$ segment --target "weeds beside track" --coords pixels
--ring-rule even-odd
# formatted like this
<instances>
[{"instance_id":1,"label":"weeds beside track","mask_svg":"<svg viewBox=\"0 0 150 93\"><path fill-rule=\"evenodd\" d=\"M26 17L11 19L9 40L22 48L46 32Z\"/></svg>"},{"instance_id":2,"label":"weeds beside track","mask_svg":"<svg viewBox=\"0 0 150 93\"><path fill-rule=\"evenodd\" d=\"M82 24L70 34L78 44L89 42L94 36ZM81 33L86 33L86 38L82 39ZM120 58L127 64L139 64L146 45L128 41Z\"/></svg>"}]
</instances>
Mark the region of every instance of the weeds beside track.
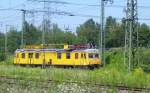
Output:
<instances>
[{"instance_id":1,"label":"weeds beside track","mask_svg":"<svg viewBox=\"0 0 150 93\"><path fill-rule=\"evenodd\" d=\"M51 80L44 81L40 81L30 80L26 80L19 78L10 77L4 76L0 76L0 82L1 82L9 84L15 85L19 82L32 82L43 83L49 84L62 83L66 83L70 84L73 83L78 84L82 86L86 85L87 86L95 87L102 88L111 88L109 89L114 88L116 88L118 90L123 90L137 92L148 92L146 93L150 92L150 88L140 88L132 87L122 86L121 84L119 85L118 83L118 86L106 85L99 84L95 84L87 82L80 82L66 81ZM40 86L40 88L46 89L50 88L47 86ZM29 84L25 83L27 84L24 83L23 86L29 86L30 83ZM31 86L33 87L37 87L38 89L38 86Z\"/></svg>"}]
</instances>

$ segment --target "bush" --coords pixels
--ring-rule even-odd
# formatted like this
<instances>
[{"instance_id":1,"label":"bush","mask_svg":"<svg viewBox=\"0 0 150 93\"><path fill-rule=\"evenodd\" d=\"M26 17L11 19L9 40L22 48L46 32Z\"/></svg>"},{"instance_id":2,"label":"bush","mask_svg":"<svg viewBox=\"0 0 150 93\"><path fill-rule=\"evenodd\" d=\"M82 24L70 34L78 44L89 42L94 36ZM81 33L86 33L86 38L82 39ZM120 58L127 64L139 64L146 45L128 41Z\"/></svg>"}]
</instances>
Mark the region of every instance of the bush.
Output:
<instances>
[{"instance_id":1,"label":"bush","mask_svg":"<svg viewBox=\"0 0 150 93\"><path fill-rule=\"evenodd\" d=\"M0 61L2 61L6 58L5 57L4 53L0 52Z\"/></svg>"},{"instance_id":2,"label":"bush","mask_svg":"<svg viewBox=\"0 0 150 93\"><path fill-rule=\"evenodd\" d=\"M140 60L140 66L144 71L149 72L150 72L150 67L149 69L150 65L150 50L148 51L149 50L145 50L142 55L141 59Z\"/></svg>"}]
</instances>

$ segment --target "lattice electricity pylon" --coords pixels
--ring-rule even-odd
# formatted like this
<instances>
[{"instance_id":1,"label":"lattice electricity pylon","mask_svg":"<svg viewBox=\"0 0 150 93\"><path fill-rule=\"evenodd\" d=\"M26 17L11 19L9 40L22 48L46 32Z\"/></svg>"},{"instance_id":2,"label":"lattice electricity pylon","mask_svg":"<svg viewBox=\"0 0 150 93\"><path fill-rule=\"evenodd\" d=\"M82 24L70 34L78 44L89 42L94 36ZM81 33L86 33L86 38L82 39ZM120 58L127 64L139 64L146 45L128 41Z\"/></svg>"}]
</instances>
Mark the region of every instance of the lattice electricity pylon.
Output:
<instances>
[{"instance_id":1,"label":"lattice electricity pylon","mask_svg":"<svg viewBox=\"0 0 150 93\"><path fill-rule=\"evenodd\" d=\"M138 42L139 42L138 37L138 13L137 0L127 0L127 4L126 17L126 24L125 39L125 61L124 59L125 63L128 63L128 70L131 71L133 67L134 68L136 66L139 60L137 59L139 58L138 55L139 55L138 50L139 45Z\"/></svg>"},{"instance_id":2,"label":"lattice electricity pylon","mask_svg":"<svg viewBox=\"0 0 150 93\"><path fill-rule=\"evenodd\" d=\"M42 38L42 44L43 44L47 43L45 39L45 34L46 32L50 32L51 30L51 26L52 28L51 23L51 17L52 11L51 13L52 5L50 4L65 4L68 2L64 2L55 0L28 0L26 1L36 2L43 3L43 9L48 12L44 12L43 16L43 20L42 31L43 29Z\"/></svg>"},{"instance_id":3,"label":"lattice electricity pylon","mask_svg":"<svg viewBox=\"0 0 150 93\"><path fill-rule=\"evenodd\" d=\"M105 67L106 62L105 61L105 37L106 39L105 35L106 37L105 33L106 35L104 24L105 26L104 18L105 20L105 4L108 2L113 3L113 0L101 0L101 29L100 33L99 46L100 46L99 50L101 57L102 62Z\"/></svg>"}]
</instances>

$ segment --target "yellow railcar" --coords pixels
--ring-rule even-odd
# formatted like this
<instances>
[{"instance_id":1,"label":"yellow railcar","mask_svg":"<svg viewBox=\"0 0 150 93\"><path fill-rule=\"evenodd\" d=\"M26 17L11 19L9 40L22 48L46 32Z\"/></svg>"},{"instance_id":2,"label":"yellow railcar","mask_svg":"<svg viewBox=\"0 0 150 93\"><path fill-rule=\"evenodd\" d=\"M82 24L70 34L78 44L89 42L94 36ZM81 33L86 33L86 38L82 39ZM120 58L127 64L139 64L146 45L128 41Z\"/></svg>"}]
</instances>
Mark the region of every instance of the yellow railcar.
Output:
<instances>
[{"instance_id":1,"label":"yellow railcar","mask_svg":"<svg viewBox=\"0 0 150 93\"><path fill-rule=\"evenodd\" d=\"M30 47L22 49L18 49L15 51L14 64L17 65L43 65L48 66L46 65L59 66L71 67L78 66L86 66L93 67L101 65L100 56L99 58L98 50L96 49L71 49L66 45L65 44L64 49L51 49L47 48L47 49L36 47Z\"/></svg>"}]
</instances>

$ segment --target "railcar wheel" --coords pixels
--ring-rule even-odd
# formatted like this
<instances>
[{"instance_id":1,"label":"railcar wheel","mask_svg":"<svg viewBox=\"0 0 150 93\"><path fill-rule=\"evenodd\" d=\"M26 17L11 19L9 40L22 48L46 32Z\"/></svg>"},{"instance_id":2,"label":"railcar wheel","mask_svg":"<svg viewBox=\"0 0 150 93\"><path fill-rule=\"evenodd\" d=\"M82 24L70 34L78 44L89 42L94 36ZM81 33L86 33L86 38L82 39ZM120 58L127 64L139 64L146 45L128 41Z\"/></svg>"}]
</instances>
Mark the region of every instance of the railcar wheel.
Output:
<instances>
[{"instance_id":1,"label":"railcar wheel","mask_svg":"<svg viewBox=\"0 0 150 93\"><path fill-rule=\"evenodd\" d=\"M93 70L94 70L94 66L88 66L88 69Z\"/></svg>"}]
</instances>

